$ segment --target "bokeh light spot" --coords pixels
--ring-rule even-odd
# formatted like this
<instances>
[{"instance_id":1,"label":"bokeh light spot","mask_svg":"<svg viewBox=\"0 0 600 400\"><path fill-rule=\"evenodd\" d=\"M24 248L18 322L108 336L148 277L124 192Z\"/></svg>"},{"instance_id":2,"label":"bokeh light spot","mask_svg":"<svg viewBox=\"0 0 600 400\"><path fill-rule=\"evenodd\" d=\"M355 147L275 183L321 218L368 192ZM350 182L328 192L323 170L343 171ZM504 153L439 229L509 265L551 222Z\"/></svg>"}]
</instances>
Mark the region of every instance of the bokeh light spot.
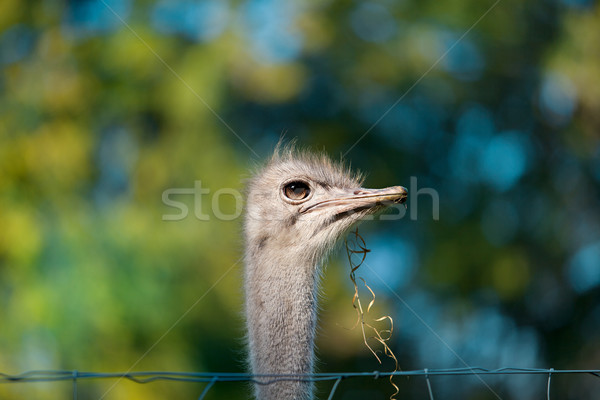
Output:
<instances>
[{"instance_id":1,"label":"bokeh light spot","mask_svg":"<svg viewBox=\"0 0 600 400\"><path fill-rule=\"evenodd\" d=\"M152 21L153 25L159 32L172 34L177 33L181 34L193 40L197 40L206 41L214 39L220 35L225 29L229 20L229 10L227 2L213 0L201 1L183 1L179 2L167 1L161 1L154 6L152 17Z\"/></svg>"},{"instance_id":2,"label":"bokeh light spot","mask_svg":"<svg viewBox=\"0 0 600 400\"><path fill-rule=\"evenodd\" d=\"M386 8L382 5L374 3L366 2L359 5L350 15L350 25L357 36L366 41L378 43L390 39L395 33L397 29L397 25L395 20Z\"/></svg>"},{"instance_id":3,"label":"bokeh light spot","mask_svg":"<svg viewBox=\"0 0 600 400\"><path fill-rule=\"evenodd\" d=\"M131 0L88 0L86 1L78 1L70 3L70 15L66 13L66 18L65 22L67 27L74 28L78 31L78 35L86 36L113 31L122 26L121 19L127 21L131 12ZM119 15L119 19L114 15Z\"/></svg>"},{"instance_id":4,"label":"bokeh light spot","mask_svg":"<svg viewBox=\"0 0 600 400\"><path fill-rule=\"evenodd\" d=\"M527 158L523 134L516 131L512 131L498 135L492 138L487 145L482 157L482 178L498 191L506 191L516 184L525 172L527 167Z\"/></svg>"},{"instance_id":5,"label":"bokeh light spot","mask_svg":"<svg viewBox=\"0 0 600 400\"><path fill-rule=\"evenodd\" d=\"M568 77L561 74L553 73L547 75L542 82L539 94L539 107L548 122L556 126L562 126L569 122L575 109L577 98L577 93L575 87Z\"/></svg>"},{"instance_id":6,"label":"bokeh light spot","mask_svg":"<svg viewBox=\"0 0 600 400\"><path fill-rule=\"evenodd\" d=\"M475 44L466 38L459 40L458 35L449 33L443 33L440 39L443 44L439 47L445 52L452 48L442 60L442 65L445 70L449 72L458 79L466 81L470 81L477 80L481 76L485 63L481 53Z\"/></svg>"},{"instance_id":7,"label":"bokeh light spot","mask_svg":"<svg viewBox=\"0 0 600 400\"><path fill-rule=\"evenodd\" d=\"M302 49L304 40L300 32L293 27L297 16L298 10L293 4L274 0L248 0L241 10L244 25L244 29L250 45L254 50L253 54L258 61L266 63L282 63L291 61L298 57Z\"/></svg>"},{"instance_id":8,"label":"bokeh light spot","mask_svg":"<svg viewBox=\"0 0 600 400\"><path fill-rule=\"evenodd\" d=\"M4 65L17 62L29 54L33 47L35 36L33 31L24 25L20 24L17 24L6 30L0 35L0 64L4 64Z\"/></svg>"},{"instance_id":9,"label":"bokeh light spot","mask_svg":"<svg viewBox=\"0 0 600 400\"><path fill-rule=\"evenodd\" d=\"M576 291L582 293L600 285L600 241L583 247L576 252L569 262L568 275L571 284Z\"/></svg>"},{"instance_id":10,"label":"bokeh light spot","mask_svg":"<svg viewBox=\"0 0 600 400\"><path fill-rule=\"evenodd\" d=\"M480 163L481 155L485 149L489 138L492 134L494 130L493 120L490 112L486 108L476 105L468 109L459 117L456 130L458 135L456 140L450 151L449 161L453 174L459 179L468 182L479 182Z\"/></svg>"},{"instance_id":11,"label":"bokeh light spot","mask_svg":"<svg viewBox=\"0 0 600 400\"><path fill-rule=\"evenodd\" d=\"M373 279L369 281L369 285L374 289L387 290L386 285L393 288L400 288L407 285L412 278L417 261L417 254L414 245L410 242L386 236L369 240L368 247L372 250L368 255L366 261L367 265L373 269L380 279Z\"/></svg>"}]
</instances>

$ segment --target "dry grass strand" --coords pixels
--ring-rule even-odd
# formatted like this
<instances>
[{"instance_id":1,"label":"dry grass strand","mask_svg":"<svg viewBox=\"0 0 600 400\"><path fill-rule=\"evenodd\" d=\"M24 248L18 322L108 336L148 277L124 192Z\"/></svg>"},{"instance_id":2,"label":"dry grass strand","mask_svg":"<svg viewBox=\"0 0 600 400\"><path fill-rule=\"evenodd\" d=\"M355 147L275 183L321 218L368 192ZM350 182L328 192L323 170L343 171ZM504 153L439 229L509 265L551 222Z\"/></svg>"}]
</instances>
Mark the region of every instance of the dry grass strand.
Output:
<instances>
[{"instance_id":1,"label":"dry grass strand","mask_svg":"<svg viewBox=\"0 0 600 400\"><path fill-rule=\"evenodd\" d=\"M366 247L366 243L359 233L357 229L349 234L351 240L345 239L345 245L349 264L351 269L350 278L354 286L355 291L352 300L352 304L357 313L357 319L353 327L348 329L353 330L360 324L364 343L380 364L383 364L377 353L382 351L380 350L375 351L368 341L373 339L382 346L384 355L394 360L395 366L393 373L400 370L397 359L387 342L391 339L393 332L393 320L390 315L386 315L373 320L376 322L389 321L390 329L378 329L365 321L365 317L370 311L375 302L376 296L374 292L362 277L358 277L362 282L371 295L371 299L367 307L365 312L362 306L357 281L356 272L364 262L367 254L371 251ZM393 375L390 375L389 380L395 391L390 397L390 400L395 400L399 392L399 388L393 381ZM353 259L353 255L358 255L360 259L357 263ZM373 335L367 337L367 331Z\"/></svg>"}]
</instances>

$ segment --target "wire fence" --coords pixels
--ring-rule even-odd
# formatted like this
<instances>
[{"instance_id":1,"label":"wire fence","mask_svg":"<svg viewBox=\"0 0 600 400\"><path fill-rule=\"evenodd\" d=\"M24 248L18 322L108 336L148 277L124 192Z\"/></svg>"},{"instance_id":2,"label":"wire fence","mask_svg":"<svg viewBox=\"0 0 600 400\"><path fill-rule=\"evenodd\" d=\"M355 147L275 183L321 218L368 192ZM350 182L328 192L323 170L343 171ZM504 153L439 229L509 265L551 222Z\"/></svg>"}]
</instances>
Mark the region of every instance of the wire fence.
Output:
<instances>
[{"instance_id":1,"label":"wire fence","mask_svg":"<svg viewBox=\"0 0 600 400\"><path fill-rule=\"evenodd\" d=\"M430 400L434 400L433 392L430 377L437 376L452 376L515 375L547 375L547 381L546 398L550 400L552 376L568 374L584 374L600 378L600 370L566 370L526 368L511 368L489 369L473 367L471 368L430 369L406 371L384 372L375 371L371 372L324 373L301 375L256 375L241 373L207 373L156 371L113 373L86 372L74 370L34 370L15 375L0 373L0 384L43 382L72 381L73 385L73 400L78 400L78 382L83 380L106 379L126 380L141 384L145 384L160 381L207 383L198 399L203 400L213 386L218 383L229 382L248 382L265 385L286 381L321 382L328 381L333 383L327 399L333 399L336 391L343 380L358 378L389 378L390 376L421 377L425 379Z\"/></svg>"}]
</instances>

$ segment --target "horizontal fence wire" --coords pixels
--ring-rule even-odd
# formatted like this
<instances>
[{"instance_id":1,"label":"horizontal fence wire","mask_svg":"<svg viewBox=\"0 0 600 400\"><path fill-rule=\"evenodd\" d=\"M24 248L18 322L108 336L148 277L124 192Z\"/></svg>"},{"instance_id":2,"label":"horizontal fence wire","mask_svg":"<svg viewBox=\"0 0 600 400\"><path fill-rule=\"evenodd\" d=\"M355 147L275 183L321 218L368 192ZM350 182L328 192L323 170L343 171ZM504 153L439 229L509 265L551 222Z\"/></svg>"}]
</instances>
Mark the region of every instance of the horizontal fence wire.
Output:
<instances>
[{"instance_id":1,"label":"horizontal fence wire","mask_svg":"<svg viewBox=\"0 0 600 400\"><path fill-rule=\"evenodd\" d=\"M577 374L586 374L600 378L600 369L593 370L521 368L511 368L489 369L477 367L433 369L387 372L374 371L370 372L354 372L320 373L297 375L273 374L275 375L258 375L243 373L212 373L190 372L156 371L128 372L88 372L73 370L33 370L14 375L0 372L0 384L69 381L73 381L73 399L77 400L77 382L82 380L103 379L123 379L142 384L161 381L208 383L199 398L203 399L209 391L216 383L225 382L251 382L262 385L267 385L279 382L290 381L319 382L330 381L334 383L327 399L332 399L342 380L357 378L369 378L378 379L393 376L416 377L424 377L426 380L429 398L434 399L429 378L433 376L457 376L506 375L548 375L547 392L547 399L550 399L550 388L552 375Z\"/></svg>"}]
</instances>

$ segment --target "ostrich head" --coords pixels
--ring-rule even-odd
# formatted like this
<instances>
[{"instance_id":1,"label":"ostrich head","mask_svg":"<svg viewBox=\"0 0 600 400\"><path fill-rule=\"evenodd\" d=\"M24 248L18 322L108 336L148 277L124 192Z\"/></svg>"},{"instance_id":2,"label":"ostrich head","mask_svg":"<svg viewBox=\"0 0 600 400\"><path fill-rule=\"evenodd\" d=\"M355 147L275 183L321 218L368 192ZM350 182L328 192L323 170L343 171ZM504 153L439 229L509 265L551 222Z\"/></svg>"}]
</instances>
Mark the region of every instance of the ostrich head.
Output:
<instances>
[{"instance_id":1,"label":"ostrich head","mask_svg":"<svg viewBox=\"0 0 600 400\"><path fill-rule=\"evenodd\" d=\"M363 217L394 203L404 203L407 195L406 189L398 185L384 189L368 189L361 187L362 179L339 164L334 163L325 156L285 149L276 153L266 167L252 178L248 186L245 225L246 259L245 284L250 366L253 373L269 375L294 375L311 373L313 368L314 336L316 321L316 297L320 263L327 252L346 231ZM312 397L311 384L292 377L288 381L256 386L256 397L262 400L283 399L307 399Z\"/></svg>"},{"instance_id":2,"label":"ostrich head","mask_svg":"<svg viewBox=\"0 0 600 400\"><path fill-rule=\"evenodd\" d=\"M295 248L305 258L312 260L314 266L345 232L365 215L375 213L393 203L402 203L406 200L407 192L404 187L396 186L383 189L370 189L362 188L362 176L353 173L342 165L333 162L325 156L308 153L297 153L288 148L282 154L276 153L266 167L250 181L248 188L245 230L247 244L256 252L273 251L278 252L272 256L296 255Z\"/></svg>"}]
</instances>

